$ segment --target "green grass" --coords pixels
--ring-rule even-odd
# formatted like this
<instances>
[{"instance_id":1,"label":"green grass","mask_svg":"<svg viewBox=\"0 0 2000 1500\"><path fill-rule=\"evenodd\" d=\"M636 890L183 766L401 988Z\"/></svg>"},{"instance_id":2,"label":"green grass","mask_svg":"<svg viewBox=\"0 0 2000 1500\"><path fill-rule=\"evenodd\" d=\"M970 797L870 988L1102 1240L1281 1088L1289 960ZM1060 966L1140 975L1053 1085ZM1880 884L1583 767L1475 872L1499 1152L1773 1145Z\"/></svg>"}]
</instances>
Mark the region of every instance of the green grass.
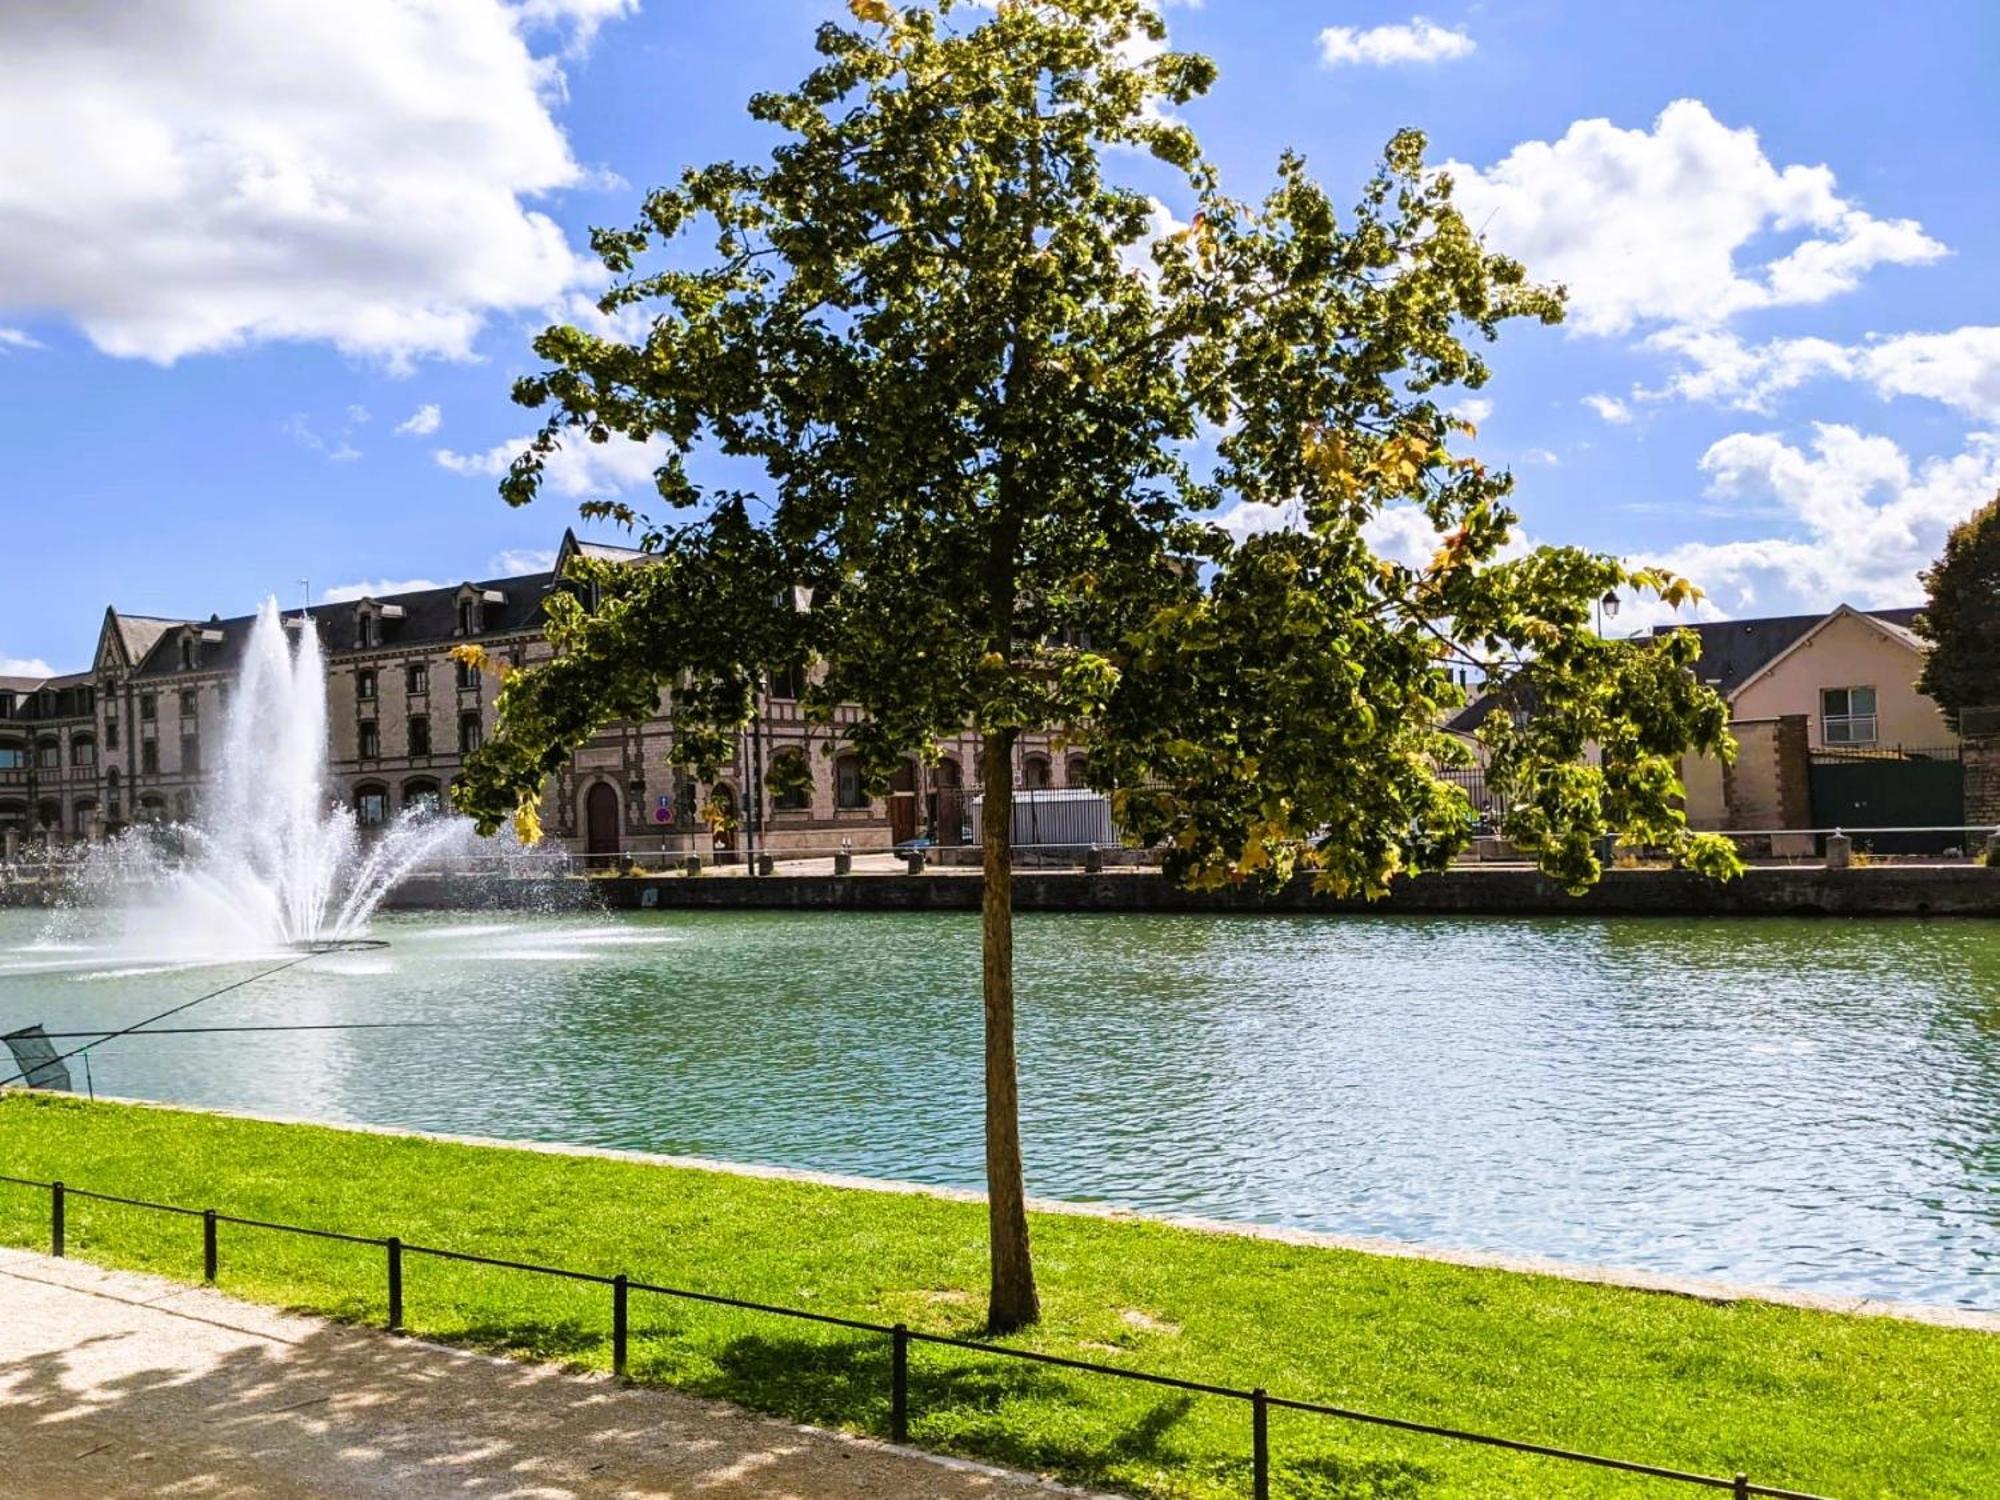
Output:
<instances>
[{"instance_id":1,"label":"green grass","mask_svg":"<svg viewBox=\"0 0 2000 1500\"><path fill-rule=\"evenodd\" d=\"M1552 1279L1068 1215L1039 1215L1033 1224L1046 1316L1021 1347L1619 1456L1844 1497L2000 1494L2000 1336L1748 1303L1724 1305ZM605 1159L467 1146L12 1093L0 1101L0 1172L104 1191L643 1279L951 1334L976 1337L984 1272L982 1206L921 1196L850 1190ZM1248 1412L1242 1404L920 1344L913 1355L912 1438L919 1444L1147 1496L1203 1497L1248 1494ZM887 1341L798 1322L633 1295L632 1375L812 1423L882 1434L888 1423ZM1277 1495L1301 1500L1550 1496L1671 1497L1701 1490L1447 1441L1281 1411L1271 1420ZM608 1366L609 1293L603 1288L413 1257L406 1268L406 1325L421 1335L588 1367ZM225 1225L220 1243L222 1288L258 1301L379 1323L386 1299L381 1251ZM198 1222L72 1198L67 1229L71 1255L191 1280L201 1275ZM0 1184L0 1242L46 1247L48 1195Z\"/></svg>"}]
</instances>

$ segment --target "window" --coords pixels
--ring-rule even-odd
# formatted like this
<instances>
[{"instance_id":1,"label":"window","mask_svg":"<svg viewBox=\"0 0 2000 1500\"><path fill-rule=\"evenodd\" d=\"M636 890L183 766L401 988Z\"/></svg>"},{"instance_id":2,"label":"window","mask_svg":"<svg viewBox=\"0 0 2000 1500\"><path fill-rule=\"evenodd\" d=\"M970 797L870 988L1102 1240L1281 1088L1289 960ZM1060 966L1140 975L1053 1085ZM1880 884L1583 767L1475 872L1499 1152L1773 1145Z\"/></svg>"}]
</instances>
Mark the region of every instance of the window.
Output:
<instances>
[{"instance_id":1,"label":"window","mask_svg":"<svg viewBox=\"0 0 2000 1500\"><path fill-rule=\"evenodd\" d=\"M183 636L180 642L180 665L182 670L186 671L195 669L196 663L196 644L192 636Z\"/></svg>"},{"instance_id":2,"label":"window","mask_svg":"<svg viewBox=\"0 0 2000 1500\"><path fill-rule=\"evenodd\" d=\"M441 809L441 799L438 785L434 780L423 779L406 782L403 787L402 794L403 805L406 810L434 813Z\"/></svg>"},{"instance_id":3,"label":"window","mask_svg":"<svg viewBox=\"0 0 2000 1500\"><path fill-rule=\"evenodd\" d=\"M24 746L17 742L0 742L0 770L10 770L25 769L28 764L27 752Z\"/></svg>"},{"instance_id":4,"label":"window","mask_svg":"<svg viewBox=\"0 0 2000 1500\"><path fill-rule=\"evenodd\" d=\"M61 765L61 747L58 740L48 739L38 742L36 749L36 765L42 769L59 769Z\"/></svg>"},{"instance_id":5,"label":"window","mask_svg":"<svg viewBox=\"0 0 2000 1500\"><path fill-rule=\"evenodd\" d=\"M458 635L468 635L478 633L481 626L481 609L478 602L469 598L460 600L458 607Z\"/></svg>"},{"instance_id":6,"label":"window","mask_svg":"<svg viewBox=\"0 0 2000 1500\"><path fill-rule=\"evenodd\" d=\"M112 750L118 749L120 744L119 727L119 721L114 717L108 717L105 722L105 744L107 749Z\"/></svg>"},{"instance_id":7,"label":"window","mask_svg":"<svg viewBox=\"0 0 2000 1500\"><path fill-rule=\"evenodd\" d=\"M1065 766L1065 784L1072 787L1083 787L1087 785L1087 757L1079 753L1068 756Z\"/></svg>"},{"instance_id":8,"label":"window","mask_svg":"<svg viewBox=\"0 0 2000 1500\"><path fill-rule=\"evenodd\" d=\"M870 801L864 789L860 757L845 753L837 758L835 767L836 805L843 809L865 809Z\"/></svg>"},{"instance_id":9,"label":"window","mask_svg":"<svg viewBox=\"0 0 2000 1500\"><path fill-rule=\"evenodd\" d=\"M14 717L16 697L12 692L0 691L0 719L8 719Z\"/></svg>"},{"instance_id":10,"label":"window","mask_svg":"<svg viewBox=\"0 0 2000 1500\"><path fill-rule=\"evenodd\" d=\"M1047 758L1039 755L1031 755L1024 758L1022 769L1022 786L1027 789L1044 789L1050 786L1050 764Z\"/></svg>"},{"instance_id":11,"label":"window","mask_svg":"<svg viewBox=\"0 0 2000 1500\"><path fill-rule=\"evenodd\" d=\"M458 689L462 691L478 689L480 676L477 666L472 663L461 659L456 662L456 681Z\"/></svg>"},{"instance_id":12,"label":"window","mask_svg":"<svg viewBox=\"0 0 2000 1500\"><path fill-rule=\"evenodd\" d=\"M406 668L406 692L412 696L425 695L428 691L428 667L426 663L410 663Z\"/></svg>"},{"instance_id":13,"label":"window","mask_svg":"<svg viewBox=\"0 0 2000 1500\"><path fill-rule=\"evenodd\" d=\"M812 798L811 769L804 757L796 752L785 752L774 756L767 779L772 789L772 804L775 810L801 811L810 809Z\"/></svg>"},{"instance_id":14,"label":"window","mask_svg":"<svg viewBox=\"0 0 2000 1500\"><path fill-rule=\"evenodd\" d=\"M364 701L376 699L377 694L377 672L371 668L358 671L356 678L357 697Z\"/></svg>"},{"instance_id":15,"label":"window","mask_svg":"<svg viewBox=\"0 0 2000 1500\"><path fill-rule=\"evenodd\" d=\"M183 718L194 718L198 712L198 697L195 689L184 689L179 691L179 712Z\"/></svg>"},{"instance_id":16,"label":"window","mask_svg":"<svg viewBox=\"0 0 2000 1500\"><path fill-rule=\"evenodd\" d=\"M461 714L459 721L459 748L461 754L471 754L479 749L483 741L483 731L481 717L476 711Z\"/></svg>"},{"instance_id":17,"label":"window","mask_svg":"<svg viewBox=\"0 0 2000 1500\"><path fill-rule=\"evenodd\" d=\"M141 720L150 722L156 719L156 696L148 692L140 695L139 704L139 711Z\"/></svg>"},{"instance_id":18,"label":"window","mask_svg":"<svg viewBox=\"0 0 2000 1500\"><path fill-rule=\"evenodd\" d=\"M72 740L71 759L73 765L79 767L90 767L96 765L96 744L94 739L88 736L79 736Z\"/></svg>"},{"instance_id":19,"label":"window","mask_svg":"<svg viewBox=\"0 0 2000 1500\"><path fill-rule=\"evenodd\" d=\"M175 792L174 801L174 821L181 823L186 823L192 820L193 802L191 794L185 790Z\"/></svg>"},{"instance_id":20,"label":"window","mask_svg":"<svg viewBox=\"0 0 2000 1500\"><path fill-rule=\"evenodd\" d=\"M198 735L192 734L183 734L181 738L181 768L183 773L190 774L200 772L200 747Z\"/></svg>"},{"instance_id":21,"label":"window","mask_svg":"<svg viewBox=\"0 0 2000 1500\"><path fill-rule=\"evenodd\" d=\"M371 648L379 645L379 630L377 618L371 613L362 613L359 618L358 645L363 648Z\"/></svg>"},{"instance_id":22,"label":"window","mask_svg":"<svg viewBox=\"0 0 2000 1500\"><path fill-rule=\"evenodd\" d=\"M1872 745L1877 742L1876 692L1872 687L1848 687L1822 690L1822 741L1826 746Z\"/></svg>"},{"instance_id":23,"label":"window","mask_svg":"<svg viewBox=\"0 0 2000 1500\"><path fill-rule=\"evenodd\" d=\"M158 742L149 738L141 743L141 771L146 774L158 774Z\"/></svg>"},{"instance_id":24,"label":"window","mask_svg":"<svg viewBox=\"0 0 2000 1500\"><path fill-rule=\"evenodd\" d=\"M364 721L359 726L359 758L366 760L378 759L380 755L379 725L373 721Z\"/></svg>"},{"instance_id":25,"label":"window","mask_svg":"<svg viewBox=\"0 0 2000 1500\"><path fill-rule=\"evenodd\" d=\"M768 693L773 699L796 700L802 696L803 674L797 665L788 665L770 672L768 680Z\"/></svg>"},{"instance_id":26,"label":"window","mask_svg":"<svg viewBox=\"0 0 2000 1500\"><path fill-rule=\"evenodd\" d=\"M431 740L431 723L427 717L413 717L408 721L407 730L408 754L413 757L426 757L432 753Z\"/></svg>"},{"instance_id":27,"label":"window","mask_svg":"<svg viewBox=\"0 0 2000 1500\"><path fill-rule=\"evenodd\" d=\"M357 789L355 803L357 822L362 828L376 828L385 825L388 817L388 797L385 787L366 785Z\"/></svg>"}]
</instances>

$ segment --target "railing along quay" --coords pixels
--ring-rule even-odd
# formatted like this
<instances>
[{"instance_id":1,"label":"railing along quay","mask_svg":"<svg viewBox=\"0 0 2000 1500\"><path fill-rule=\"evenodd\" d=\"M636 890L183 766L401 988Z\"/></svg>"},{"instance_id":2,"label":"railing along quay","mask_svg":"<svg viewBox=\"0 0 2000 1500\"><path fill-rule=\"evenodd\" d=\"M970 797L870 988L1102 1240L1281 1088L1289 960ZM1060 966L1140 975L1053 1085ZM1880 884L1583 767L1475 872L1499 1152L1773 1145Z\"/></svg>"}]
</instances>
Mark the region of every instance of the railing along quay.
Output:
<instances>
[{"instance_id":1,"label":"railing along quay","mask_svg":"<svg viewBox=\"0 0 2000 1500\"><path fill-rule=\"evenodd\" d=\"M384 1252L388 1330L399 1331L405 1326L404 1262L415 1257L502 1269L604 1286L611 1291L610 1332L613 1374L622 1379L627 1375L630 1326L629 1299L635 1292L831 1326L887 1339L890 1365L890 1440L907 1444L910 1424L910 1349L915 1343L941 1346L1244 1403L1250 1408L1251 1495L1257 1500L1270 1500L1272 1466L1268 1416L1272 1410L1300 1412L1499 1449L1729 1493L1738 1500L1829 1500L1824 1496L1754 1483L1742 1472L1726 1478L1271 1394L1266 1390L1213 1384L911 1329L903 1323L890 1325L637 1280L623 1273L612 1275L494 1257L405 1241L399 1237L362 1235L284 1223L70 1187L64 1183L0 1174L0 1183L50 1194L50 1254L65 1256L69 1200L83 1199L196 1219L201 1221L205 1283L216 1284L219 1271L219 1226L228 1225L378 1248Z\"/></svg>"}]
</instances>

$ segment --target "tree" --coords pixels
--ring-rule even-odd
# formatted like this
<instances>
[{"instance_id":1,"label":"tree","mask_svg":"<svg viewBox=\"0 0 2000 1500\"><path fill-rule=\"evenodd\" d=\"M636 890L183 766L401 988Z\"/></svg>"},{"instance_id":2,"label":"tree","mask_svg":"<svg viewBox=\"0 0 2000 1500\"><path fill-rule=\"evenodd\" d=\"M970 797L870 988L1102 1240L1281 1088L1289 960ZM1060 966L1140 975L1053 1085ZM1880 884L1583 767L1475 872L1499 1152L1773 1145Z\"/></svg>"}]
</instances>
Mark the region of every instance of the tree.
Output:
<instances>
[{"instance_id":1,"label":"tree","mask_svg":"<svg viewBox=\"0 0 2000 1500\"><path fill-rule=\"evenodd\" d=\"M593 236L614 281L600 308L618 326L644 321L633 342L558 326L535 341L546 368L514 389L546 422L501 487L514 504L536 495L545 459L563 443L666 437L673 451L655 476L666 517L607 501L583 509L633 527L652 563L622 567L580 559L548 612L555 657L503 686L499 729L454 791L489 830L512 811L531 824L541 784L595 728L672 705L677 763L712 779L765 671L807 669L809 716L856 704L861 721L841 727L876 792L899 763L974 725L982 737L983 959L991 1329L1004 1332L1037 1317L1017 1115L1011 883L1012 749L1023 730L1059 730L1089 752L1090 773L1136 836L1165 842L1170 873L1184 881L1275 880L1306 870L1330 890L1379 893L1400 870L1439 868L1468 841L1468 804L1435 770L1464 751L1439 730L1466 662L1535 697L1537 714L1492 728L1493 773L1517 798L1508 833L1573 886L1596 877L1598 838L1611 829L1719 870L1733 858L1719 841L1691 838L1672 802L1680 754L1727 751L1724 709L1686 670L1692 645L1609 642L1588 631L1591 603L1613 586L1691 597L1687 583L1563 548L1503 561L1511 478L1449 448L1471 433L1433 395L1488 378L1466 341L1518 316L1557 321L1561 298L1478 244L1412 131L1397 136L1348 224L1290 154L1261 206L1228 199L1175 109L1211 84L1208 60L1165 50L1163 26L1146 0L1018 0L897 10L880 0L851 0L857 25L820 28L818 68L793 92L755 97L750 112L784 136L766 163L699 167L649 196L637 225ZM1435 557L1415 567L1376 556L1366 528L1387 506L1418 510L1439 532ZM1106 174L1150 159L1178 177L1197 209L1189 225L1158 230L1153 201ZM1297 524L1238 542L1210 517L1228 501L1290 504ZM753 489L699 483L687 461L695 455ZM699 223L712 237L705 256L674 244Z\"/></svg>"},{"instance_id":2,"label":"tree","mask_svg":"<svg viewBox=\"0 0 2000 1500\"><path fill-rule=\"evenodd\" d=\"M2000 705L2000 495L1952 530L1938 561L1920 576L1927 590L1927 605L1913 628L1932 644L1916 686L1941 704L1948 722L1956 732L1963 709Z\"/></svg>"}]
</instances>

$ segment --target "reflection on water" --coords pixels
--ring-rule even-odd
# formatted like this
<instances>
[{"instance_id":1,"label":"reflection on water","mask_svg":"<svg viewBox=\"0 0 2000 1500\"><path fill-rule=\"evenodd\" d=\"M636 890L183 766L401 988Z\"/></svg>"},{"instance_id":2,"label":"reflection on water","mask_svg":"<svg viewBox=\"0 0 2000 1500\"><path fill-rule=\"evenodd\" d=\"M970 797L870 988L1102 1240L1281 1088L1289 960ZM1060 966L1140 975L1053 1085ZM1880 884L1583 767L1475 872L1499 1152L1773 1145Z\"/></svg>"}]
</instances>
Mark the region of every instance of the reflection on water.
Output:
<instances>
[{"instance_id":1,"label":"reflection on water","mask_svg":"<svg viewBox=\"0 0 2000 1500\"><path fill-rule=\"evenodd\" d=\"M1019 919L1023 1101L1031 1191L1059 1197L1812 1288L1981 1306L2000 1305L2000 925L1936 923L1090 917ZM378 918L387 951L324 955L179 1018L189 1024L435 1020L439 1028L117 1040L97 1049L93 1073L100 1092L443 1130L641 1148L957 1185L981 1180L979 948L970 916L665 912L608 918ZM36 914L0 911L0 1030L39 1020L54 1030L123 1025L247 972L239 968L140 966L71 929L50 943Z\"/></svg>"}]
</instances>

